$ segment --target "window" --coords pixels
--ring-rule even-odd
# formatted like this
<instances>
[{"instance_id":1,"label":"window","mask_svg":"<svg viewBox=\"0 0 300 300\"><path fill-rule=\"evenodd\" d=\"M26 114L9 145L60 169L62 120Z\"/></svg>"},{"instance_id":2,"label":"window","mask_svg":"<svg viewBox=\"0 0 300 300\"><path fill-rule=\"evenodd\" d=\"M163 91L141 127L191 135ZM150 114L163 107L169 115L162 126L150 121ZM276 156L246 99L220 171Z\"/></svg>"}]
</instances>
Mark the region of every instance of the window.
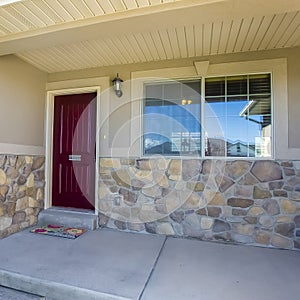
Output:
<instances>
[{"instance_id":1,"label":"window","mask_svg":"<svg viewBox=\"0 0 300 300\"><path fill-rule=\"evenodd\" d=\"M207 78L205 82L205 118L204 122L205 138L205 156L254 157L271 157L271 85L270 74L260 74L258 75L235 76L212 78Z\"/></svg>"},{"instance_id":2,"label":"window","mask_svg":"<svg viewBox=\"0 0 300 300\"><path fill-rule=\"evenodd\" d=\"M271 101L271 74L256 74L254 75L247 75L204 78L204 93L201 93L201 80L190 80L149 83L144 85L143 122L143 155L159 154L164 155L197 155L219 157L271 157L272 112ZM201 100L201 94L205 94L205 99Z\"/></svg>"},{"instance_id":3,"label":"window","mask_svg":"<svg viewBox=\"0 0 300 300\"><path fill-rule=\"evenodd\" d=\"M201 110L201 98L200 94L201 84L200 80L188 80L180 82L174 81L159 83L146 84L144 88L145 92L143 125L144 129L143 140L143 144L144 154L183 155L190 155L199 154L201 149L201 122L200 118Z\"/></svg>"}]
</instances>

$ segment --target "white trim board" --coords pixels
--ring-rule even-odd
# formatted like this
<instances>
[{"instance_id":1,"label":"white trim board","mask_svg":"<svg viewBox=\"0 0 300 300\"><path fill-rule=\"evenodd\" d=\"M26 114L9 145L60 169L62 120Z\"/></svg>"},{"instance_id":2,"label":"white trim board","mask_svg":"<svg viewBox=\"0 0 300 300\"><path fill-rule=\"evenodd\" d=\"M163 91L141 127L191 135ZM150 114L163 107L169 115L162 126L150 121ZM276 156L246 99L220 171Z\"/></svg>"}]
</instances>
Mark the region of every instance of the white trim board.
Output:
<instances>
[{"instance_id":1,"label":"white trim board","mask_svg":"<svg viewBox=\"0 0 300 300\"><path fill-rule=\"evenodd\" d=\"M45 147L39 146L24 145L16 144L4 143L0 143L0 154L22 155L35 156L44 156L45 154Z\"/></svg>"},{"instance_id":2,"label":"white trim board","mask_svg":"<svg viewBox=\"0 0 300 300\"><path fill-rule=\"evenodd\" d=\"M96 165L95 176L95 214L99 213L98 212L98 191L99 169L98 170L100 152L99 145L99 132L101 115L100 102L100 95L101 85L106 86L108 77L101 78L94 78L90 80L75 80L68 81L58 82L47 84L47 89L53 88L53 90L47 90L46 109L46 122L45 126L46 148L46 157L45 176L46 180L45 193L45 209L52 206L52 165L53 143L53 119L54 101L54 97L58 95L95 92L97 93L97 104L96 127L96 160L95 167ZM92 83L99 83L96 85L92 87Z\"/></svg>"}]
</instances>

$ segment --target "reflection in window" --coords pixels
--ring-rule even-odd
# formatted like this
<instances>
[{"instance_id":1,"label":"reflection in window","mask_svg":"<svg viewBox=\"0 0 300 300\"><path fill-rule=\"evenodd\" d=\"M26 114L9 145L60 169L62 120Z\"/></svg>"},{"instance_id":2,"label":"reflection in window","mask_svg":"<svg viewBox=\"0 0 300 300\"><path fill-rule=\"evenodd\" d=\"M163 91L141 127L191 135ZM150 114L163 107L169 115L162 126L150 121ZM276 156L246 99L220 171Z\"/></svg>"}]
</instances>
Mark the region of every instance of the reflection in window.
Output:
<instances>
[{"instance_id":1,"label":"reflection in window","mask_svg":"<svg viewBox=\"0 0 300 300\"><path fill-rule=\"evenodd\" d=\"M205 82L205 124L204 128L205 134L205 156L211 156L248 157L271 157L271 124L272 120L271 113L271 81L270 74L260 74L258 75L235 76L212 78L207 78Z\"/></svg>"},{"instance_id":2,"label":"reflection in window","mask_svg":"<svg viewBox=\"0 0 300 300\"><path fill-rule=\"evenodd\" d=\"M201 100L200 91L201 85L199 80L188 80L180 82L174 81L159 83L145 84L145 90L143 126L143 144L144 154L149 155L157 154L168 155L192 155L199 154L201 149L201 127L200 123L201 107Z\"/></svg>"}]
</instances>

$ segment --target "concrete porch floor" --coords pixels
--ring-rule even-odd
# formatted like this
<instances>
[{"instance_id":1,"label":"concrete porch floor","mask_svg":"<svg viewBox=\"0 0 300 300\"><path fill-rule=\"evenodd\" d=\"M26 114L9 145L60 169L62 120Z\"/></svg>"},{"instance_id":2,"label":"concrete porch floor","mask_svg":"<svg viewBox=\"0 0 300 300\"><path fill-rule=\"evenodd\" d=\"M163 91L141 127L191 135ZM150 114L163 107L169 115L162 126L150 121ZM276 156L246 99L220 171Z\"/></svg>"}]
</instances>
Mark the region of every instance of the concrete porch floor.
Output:
<instances>
[{"instance_id":1,"label":"concrete porch floor","mask_svg":"<svg viewBox=\"0 0 300 300\"><path fill-rule=\"evenodd\" d=\"M28 229L0 241L1 258L0 263L0 285L6 286L43 296L47 299L65 300L106 299L177 300L200 299L209 300L222 299L261 300L298 299L300 295L300 252L219 244L193 240L175 238L153 235L127 233L106 229L90 231L75 240L32 234Z\"/></svg>"}]
</instances>

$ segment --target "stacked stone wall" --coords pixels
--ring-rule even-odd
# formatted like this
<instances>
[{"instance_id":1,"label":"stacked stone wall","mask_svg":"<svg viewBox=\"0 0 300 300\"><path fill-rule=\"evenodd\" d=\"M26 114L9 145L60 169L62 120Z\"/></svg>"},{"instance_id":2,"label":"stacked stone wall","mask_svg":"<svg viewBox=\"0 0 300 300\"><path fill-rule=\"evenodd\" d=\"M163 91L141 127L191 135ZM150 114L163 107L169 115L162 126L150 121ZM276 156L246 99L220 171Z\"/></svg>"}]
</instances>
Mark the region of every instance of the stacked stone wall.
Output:
<instances>
[{"instance_id":1,"label":"stacked stone wall","mask_svg":"<svg viewBox=\"0 0 300 300\"><path fill-rule=\"evenodd\" d=\"M100 158L99 204L99 225L123 230L163 234L184 237L192 237L205 240L289 249L300 249L300 161L246 160L236 160L232 161L187 159L142 159Z\"/></svg>"},{"instance_id":2,"label":"stacked stone wall","mask_svg":"<svg viewBox=\"0 0 300 300\"><path fill-rule=\"evenodd\" d=\"M44 207L44 196L45 174L44 168L45 158L40 156L4 155L0 155L0 239L37 223L37 217L39 213Z\"/></svg>"}]
</instances>

